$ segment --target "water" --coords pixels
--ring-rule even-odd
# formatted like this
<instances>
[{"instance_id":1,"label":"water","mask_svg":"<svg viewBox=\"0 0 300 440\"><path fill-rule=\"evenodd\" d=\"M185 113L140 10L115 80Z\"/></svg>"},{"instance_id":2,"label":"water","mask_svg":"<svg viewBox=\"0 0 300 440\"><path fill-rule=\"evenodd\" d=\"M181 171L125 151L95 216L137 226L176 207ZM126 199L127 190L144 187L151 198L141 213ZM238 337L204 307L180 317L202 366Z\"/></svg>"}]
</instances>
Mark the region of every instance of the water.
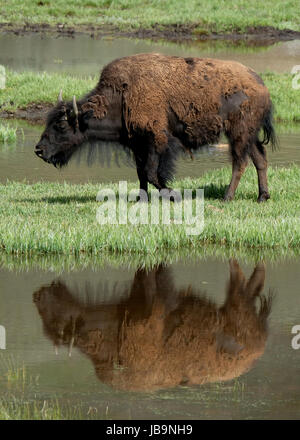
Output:
<instances>
[{"instance_id":1,"label":"water","mask_svg":"<svg viewBox=\"0 0 300 440\"><path fill-rule=\"evenodd\" d=\"M160 266L148 271L124 265L114 266L104 263L99 269L87 267L58 273L54 270L1 268L0 324L6 327L7 350L0 353L1 368L9 356L17 366L25 365L28 377L39 378L36 383L24 388L26 394L35 393L38 400L58 397L74 404L80 402L87 412L89 407L97 408L98 417L130 419L135 418L201 419L206 418L299 418L300 402L299 362L300 350L294 350L291 345L293 326L300 324L299 269L297 260L256 265L242 260L237 263L215 258L200 260L184 259L173 264ZM260 301L252 296L256 287L261 298L269 298L269 310L259 318ZM230 270L232 276L226 310L222 312ZM252 276L252 285L244 286L244 273L247 280ZM5 389L5 379L0 388Z\"/></svg>"},{"instance_id":2,"label":"water","mask_svg":"<svg viewBox=\"0 0 300 440\"><path fill-rule=\"evenodd\" d=\"M127 160L126 155L120 147L119 165L113 159L109 165L104 160L104 164L98 161L91 166L88 165L84 153L79 164L76 156L66 168L59 170L50 165L45 163L35 155L33 151L42 131L42 127L29 125L23 122L18 122L19 130L17 143L10 145L0 145L0 182L4 183L8 180L35 182L43 180L48 181L79 183L92 182L96 183L111 182L117 182L121 180L136 181L137 177L135 166ZM227 145L222 145L205 149L192 160L188 157L178 159L176 177L181 178L188 176L196 178L202 175L208 170L231 165ZM281 148L277 151L268 150L269 163L275 165L286 166L292 163L300 164L300 137L298 133L281 133L279 137Z\"/></svg>"},{"instance_id":3,"label":"water","mask_svg":"<svg viewBox=\"0 0 300 440\"><path fill-rule=\"evenodd\" d=\"M300 48L300 40L277 43L271 46L255 47L244 45L237 45L230 42L210 41L179 44L167 42L152 42L143 40L121 39L93 39L87 36L78 36L74 39L65 37L54 38L50 36L30 35L20 37L9 34L1 34L0 39L0 64L16 71L32 70L30 71L67 72L77 75L85 75L98 74L104 65L117 58L137 53L152 52L160 52L165 54L183 56L209 57L239 61L259 72L271 71L278 72L290 72L293 66L299 64Z\"/></svg>"}]
</instances>

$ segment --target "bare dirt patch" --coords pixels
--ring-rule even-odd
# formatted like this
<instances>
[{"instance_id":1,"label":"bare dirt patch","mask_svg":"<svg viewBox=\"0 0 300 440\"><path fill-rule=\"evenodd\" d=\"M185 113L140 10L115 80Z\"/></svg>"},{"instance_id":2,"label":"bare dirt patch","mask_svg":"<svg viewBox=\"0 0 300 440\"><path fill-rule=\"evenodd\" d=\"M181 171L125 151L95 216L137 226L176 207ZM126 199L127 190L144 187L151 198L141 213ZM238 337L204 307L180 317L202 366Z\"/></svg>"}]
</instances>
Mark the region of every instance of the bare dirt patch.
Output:
<instances>
[{"instance_id":1,"label":"bare dirt patch","mask_svg":"<svg viewBox=\"0 0 300 440\"><path fill-rule=\"evenodd\" d=\"M101 38L106 36L115 37L130 37L155 40L162 39L173 41L198 40L217 40L244 41L250 44L261 45L265 45L272 44L278 41L286 41L296 39L300 39L300 32L287 29L280 30L269 26L259 27L249 27L245 32L235 31L231 33L217 33L199 29L196 24L184 25L179 24L165 25L155 25L149 29L145 29L141 28L136 30L125 31L113 26L105 26L97 27L89 25L82 25L79 27L73 27L67 26L61 23L53 27L48 24L33 24L27 23L23 25L17 25L13 23L0 23L0 32L6 32L13 33L17 35L24 35L30 33L50 33L56 36L67 36L73 38L79 34L87 34L94 38Z\"/></svg>"},{"instance_id":2,"label":"bare dirt patch","mask_svg":"<svg viewBox=\"0 0 300 440\"><path fill-rule=\"evenodd\" d=\"M25 120L30 123L35 124L44 124L46 120L47 114L53 107L53 105L46 103L40 104L36 104L32 103L25 107L19 108L15 110L8 110L0 111L0 118L9 119L21 119Z\"/></svg>"}]
</instances>

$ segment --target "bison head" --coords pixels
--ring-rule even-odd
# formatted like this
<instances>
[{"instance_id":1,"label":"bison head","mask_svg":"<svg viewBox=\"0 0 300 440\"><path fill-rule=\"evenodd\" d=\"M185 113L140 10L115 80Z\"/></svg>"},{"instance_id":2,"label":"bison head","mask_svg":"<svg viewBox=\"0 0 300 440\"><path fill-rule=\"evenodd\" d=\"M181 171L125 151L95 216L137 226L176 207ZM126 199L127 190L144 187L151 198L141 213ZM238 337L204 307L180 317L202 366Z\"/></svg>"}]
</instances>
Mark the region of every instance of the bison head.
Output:
<instances>
[{"instance_id":1,"label":"bison head","mask_svg":"<svg viewBox=\"0 0 300 440\"><path fill-rule=\"evenodd\" d=\"M62 99L62 91L60 91L57 105L48 115L46 127L39 142L35 148L35 153L41 158L48 163L52 163L55 167L66 165L73 154L85 141L118 141L122 124L121 115L121 100L119 96L110 103L104 95L92 94L83 100L77 105L75 95L72 102L64 102Z\"/></svg>"},{"instance_id":2,"label":"bison head","mask_svg":"<svg viewBox=\"0 0 300 440\"><path fill-rule=\"evenodd\" d=\"M55 167L65 165L79 145L81 145L84 140L84 132L79 128L78 110L75 97L74 95L72 105L63 102L62 97L62 90L60 92L57 105L49 114L47 120L47 124L39 142L35 148L36 155L48 163L52 163Z\"/></svg>"}]
</instances>

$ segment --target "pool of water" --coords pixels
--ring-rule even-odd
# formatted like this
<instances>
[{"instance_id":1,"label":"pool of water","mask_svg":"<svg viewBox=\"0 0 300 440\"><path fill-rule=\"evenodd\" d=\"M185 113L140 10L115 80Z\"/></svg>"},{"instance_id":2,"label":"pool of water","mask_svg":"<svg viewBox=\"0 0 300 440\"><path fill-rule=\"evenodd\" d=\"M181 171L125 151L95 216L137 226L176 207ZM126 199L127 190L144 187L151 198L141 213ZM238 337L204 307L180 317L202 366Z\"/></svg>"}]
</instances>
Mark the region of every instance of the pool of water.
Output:
<instances>
[{"instance_id":1,"label":"pool of water","mask_svg":"<svg viewBox=\"0 0 300 440\"><path fill-rule=\"evenodd\" d=\"M8 360L17 368L24 365L32 383L24 386L26 395L35 395L38 400L60 398L73 404L82 403L86 411L92 407L99 418L142 419L174 419L299 418L300 404L299 358L300 351L292 348L292 327L300 324L299 261L291 259L287 261L258 263L214 258L198 259L187 259L168 265L159 265L150 270L134 267L100 264L98 268L92 267L57 272L50 265L49 270L19 268L3 266L0 271L0 324L6 328L6 350L0 350L0 367L2 371ZM3 392L7 386L5 377L1 376L0 386Z\"/></svg>"},{"instance_id":2,"label":"pool of water","mask_svg":"<svg viewBox=\"0 0 300 440\"><path fill-rule=\"evenodd\" d=\"M232 60L238 61L252 68L258 72L272 71L277 72L290 72L293 66L299 64L300 48L300 40L277 43L270 46L255 47L244 44L237 45L230 42L210 41L206 42L200 41L181 44L166 42L153 42L144 40L122 39L93 39L85 35L77 36L73 39L66 37L54 38L50 36L28 35L22 37L9 34L0 34L0 64L17 71L31 70L32 71L67 72L79 75L98 74L104 65L117 58L137 53L152 52L158 52L171 55L183 56L208 57Z\"/></svg>"},{"instance_id":3,"label":"pool of water","mask_svg":"<svg viewBox=\"0 0 300 440\"><path fill-rule=\"evenodd\" d=\"M18 136L16 144L0 144L0 182L4 183L8 180L35 182L43 180L52 181L77 183L92 182L96 183L111 182L117 182L121 180L136 181L137 176L134 164L129 160L121 147L113 152L118 151L118 161L114 160L114 156L110 157L110 144L106 148L94 163L88 163L88 148L82 152L80 162L76 156L67 167L59 170L50 165L45 163L36 156L33 151L42 131L42 127L29 125L22 122L17 122L18 130ZM188 176L196 179L208 170L230 165L231 161L229 156L227 143L214 147L206 148L192 160L188 157L178 159L176 177L181 178ZM293 163L300 164L300 134L293 133L283 133L279 135L280 149L276 151L269 150L268 155L269 164L283 166Z\"/></svg>"}]
</instances>

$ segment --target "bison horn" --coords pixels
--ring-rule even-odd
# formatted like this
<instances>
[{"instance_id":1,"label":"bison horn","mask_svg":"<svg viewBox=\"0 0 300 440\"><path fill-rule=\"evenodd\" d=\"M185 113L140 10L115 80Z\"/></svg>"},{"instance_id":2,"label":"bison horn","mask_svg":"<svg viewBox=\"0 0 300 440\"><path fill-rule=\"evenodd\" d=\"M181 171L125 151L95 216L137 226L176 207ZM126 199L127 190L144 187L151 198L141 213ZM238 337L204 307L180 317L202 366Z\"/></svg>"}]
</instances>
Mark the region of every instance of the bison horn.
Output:
<instances>
[{"instance_id":1,"label":"bison horn","mask_svg":"<svg viewBox=\"0 0 300 440\"><path fill-rule=\"evenodd\" d=\"M73 96L73 105L74 115L75 113L77 119L78 116L78 110L76 102L76 98L77 97Z\"/></svg>"},{"instance_id":2,"label":"bison horn","mask_svg":"<svg viewBox=\"0 0 300 440\"><path fill-rule=\"evenodd\" d=\"M62 89L61 89L59 94L58 97L58 103L61 103L63 101L62 96Z\"/></svg>"}]
</instances>

